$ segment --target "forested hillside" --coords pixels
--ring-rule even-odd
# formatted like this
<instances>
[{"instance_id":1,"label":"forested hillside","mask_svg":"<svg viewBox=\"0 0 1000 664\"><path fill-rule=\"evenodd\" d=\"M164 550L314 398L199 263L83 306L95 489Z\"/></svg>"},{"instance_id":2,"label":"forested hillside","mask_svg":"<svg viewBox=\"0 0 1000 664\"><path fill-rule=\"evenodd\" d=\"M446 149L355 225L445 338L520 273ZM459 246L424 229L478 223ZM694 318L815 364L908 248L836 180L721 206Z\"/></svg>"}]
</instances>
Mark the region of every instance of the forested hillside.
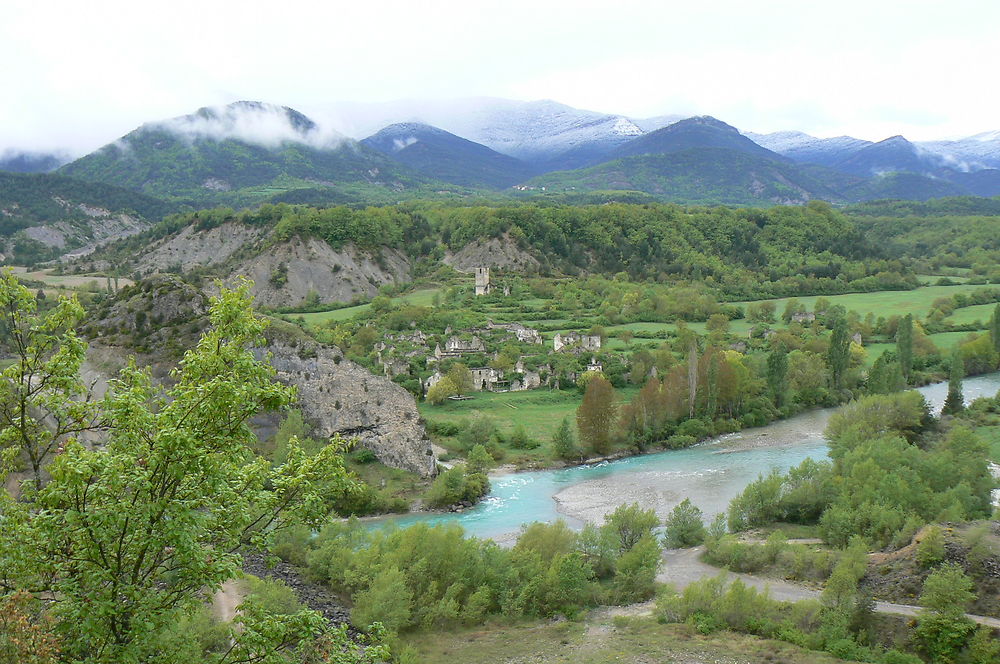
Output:
<instances>
[{"instance_id":1,"label":"forested hillside","mask_svg":"<svg viewBox=\"0 0 1000 664\"><path fill-rule=\"evenodd\" d=\"M869 242L850 220L827 204L815 202L803 207L777 206L766 210L694 207L660 204L462 206L421 203L354 209L343 206L323 209L284 205L267 205L238 213L228 209L205 210L171 217L152 230L106 248L94 258L133 269L152 241L172 237L186 228L206 230L228 223L260 228L268 237L255 245L254 253L299 238L317 238L337 251L348 244L367 250L397 249L429 270L440 260L467 247L493 239L532 257L533 271L551 275L593 272L630 279L665 281L700 280L731 299L910 288L917 284L900 263L889 260L877 244ZM495 264L497 257L486 254L481 258L485 265Z\"/></svg>"}]
</instances>

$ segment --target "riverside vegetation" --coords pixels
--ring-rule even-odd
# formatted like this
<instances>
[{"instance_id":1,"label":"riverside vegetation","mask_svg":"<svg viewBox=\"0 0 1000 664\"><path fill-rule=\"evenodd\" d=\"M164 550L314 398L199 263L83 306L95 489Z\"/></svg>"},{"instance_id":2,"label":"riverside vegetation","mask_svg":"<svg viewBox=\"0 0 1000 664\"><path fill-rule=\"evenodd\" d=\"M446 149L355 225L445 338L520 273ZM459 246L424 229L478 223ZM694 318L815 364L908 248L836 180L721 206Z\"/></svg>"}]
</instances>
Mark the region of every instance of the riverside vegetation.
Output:
<instances>
[{"instance_id":1,"label":"riverside vegetation","mask_svg":"<svg viewBox=\"0 0 1000 664\"><path fill-rule=\"evenodd\" d=\"M588 376L567 362L560 390L524 392L520 399L550 399L551 427L542 441L504 422L501 395L478 396L472 403L494 403L492 414L459 410L471 402L421 406L437 439L466 460L438 479L429 501L444 505L485 493L485 470L503 460L577 461L580 456L694 442L700 437L862 397L830 432L833 461L762 479L734 502L729 522L705 525L689 503L678 510L665 528L671 546L706 540L716 561L733 565L761 556L750 568L827 581L830 600L789 609L737 586L698 584L658 602L661 620L683 620L702 633L727 627L867 661L908 662L900 648L914 650L929 661L989 662L991 639L969 627L962 612L976 592L943 557L926 582L927 609L914 630L889 643L857 592L858 551L903 545L926 523L988 517L987 446L977 437L997 427L995 404L979 403L937 422L902 387L950 375L957 391L962 374L993 370L997 363L997 315L976 324L949 324L953 312L994 302L985 265L939 264L934 278L950 280L925 314L869 316L835 303L836 293L915 287L921 257L880 254L841 214L817 204L799 211L743 211L657 206L615 209L512 208L474 212L429 208L425 238L439 252L478 236L505 235L556 258L533 275L510 278L515 308L496 295L475 299L457 274L431 260L417 270L412 288L438 291L428 307L407 304L403 286L389 288L354 319L303 328L321 340L338 343L348 356L373 366L371 336L417 323L437 327L476 325L497 314L543 327L547 335L577 325L608 340L600 372ZM4 562L4 616L38 644L39 661L112 661L121 656L168 662L183 634L198 634L184 646L219 662L266 654L273 661L300 661L307 652L346 652L356 659L384 657L382 627L370 630L374 645L363 652L308 612L280 613L264 591L252 593L242 613L243 632L216 624L204 612L205 593L235 573L242 546L264 547L278 534L276 551L345 596L362 630L374 617L385 622L399 658L414 656L404 645L444 626L578 614L600 603L634 601L652 596L660 546L655 517L634 505L577 534L560 524L530 526L510 551L446 528L371 531L350 523L325 525L315 539L292 525L298 517L320 529L330 512L349 513L356 480L344 469L342 444L297 442L304 428L291 413L269 452L243 425L256 406L285 407L291 395L266 381L267 370L239 349L260 334L260 321L248 313L247 289L224 293L213 317L216 327L187 355L167 400L159 401L141 371L129 369L107 403L75 402L81 343L71 330L84 314L78 305L33 295L7 278L4 285L10 315L4 339L30 333L48 335L29 359L8 365L5 385L33 385L16 377L26 368L62 373L40 393L20 392L67 426L106 428L109 442L103 452L50 435L34 420L7 418L5 461L31 473L20 502L5 499ZM398 221L420 219L415 210L314 212L278 207L254 212L296 234L365 226L366 215L387 219L389 238ZM789 520L811 528L837 550L813 556L775 537L764 554L742 552L725 530ZM110 505L132 494L144 518L152 518L152 550L131 549L133 516ZM161 478L192 501L149 503ZM682 252L644 257L641 246L671 247L680 236L692 241ZM284 534L257 526L280 512L289 516ZM95 594L102 610L96 611L83 598L109 578L117 590ZM89 552L84 562L60 557L60 541ZM760 233L759 256L729 260ZM39 574L26 568L31 550L52 563ZM130 564L149 560L148 576L123 578ZM591 256L599 256L595 274L577 274ZM50 313L41 326L29 316L37 305ZM205 395L186 376L220 387ZM374 467L362 452L353 453L356 468ZM72 621L84 618L89 634L85 643ZM55 590L60 601L47 605L37 601ZM409 250L420 233L396 240ZM106 555L120 539L123 559ZM421 551L439 551L440 568ZM636 223L615 226L619 212ZM187 405L192 415L169 424ZM942 599L942 588L967 589ZM770 297L797 295L778 306ZM88 503L72 502L86 487ZM882 343L881 355L862 352Z\"/></svg>"}]
</instances>

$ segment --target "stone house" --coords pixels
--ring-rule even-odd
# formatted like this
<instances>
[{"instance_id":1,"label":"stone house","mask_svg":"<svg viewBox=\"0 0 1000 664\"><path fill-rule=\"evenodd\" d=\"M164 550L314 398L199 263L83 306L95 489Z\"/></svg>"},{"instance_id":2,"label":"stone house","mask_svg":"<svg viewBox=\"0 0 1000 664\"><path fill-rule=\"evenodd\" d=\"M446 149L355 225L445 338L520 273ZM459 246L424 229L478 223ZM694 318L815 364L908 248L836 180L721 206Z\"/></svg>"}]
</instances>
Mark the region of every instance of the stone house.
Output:
<instances>
[{"instance_id":1,"label":"stone house","mask_svg":"<svg viewBox=\"0 0 1000 664\"><path fill-rule=\"evenodd\" d=\"M565 350L571 352L591 352L601 350L601 337L598 335L587 335L576 332L570 332L565 334L557 333L554 337L553 341L554 351L559 352Z\"/></svg>"}]
</instances>

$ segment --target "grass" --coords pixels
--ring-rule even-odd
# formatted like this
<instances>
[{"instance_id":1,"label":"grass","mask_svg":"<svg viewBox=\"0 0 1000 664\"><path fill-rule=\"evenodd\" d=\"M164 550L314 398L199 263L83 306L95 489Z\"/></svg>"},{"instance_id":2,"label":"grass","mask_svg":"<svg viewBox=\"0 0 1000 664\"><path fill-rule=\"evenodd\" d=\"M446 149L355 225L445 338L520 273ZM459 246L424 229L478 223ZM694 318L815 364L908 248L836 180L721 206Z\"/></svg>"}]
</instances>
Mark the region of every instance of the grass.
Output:
<instances>
[{"instance_id":1,"label":"grass","mask_svg":"<svg viewBox=\"0 0 1000 664\"><path fill-rule=\"evenodd\" d=\"M370 303L323 312L295 314L286 314L294 318L303 318L309 326L324 326L331 321L341 322L352 318L359 314L366 312L370 309ZM393 302L399 303L404 302L416 306L430 306L435 295L439 293L440 289L435 288L415 291L412 293L392 298Z\"/></svg>"},{"instance_id":2,"label":"grass","mask_svg":"<svg viewBox=\"0 0 1000 664\"><path fill-rule=\"evenodd\" d=\"M575 429L575 414L583 396L576 390L553 390L543 389L505 393L475 392L472 399L460 401L448 401L438 406L423 402L418 405L421 415L430 423L450 422L461 425L478 416L489 416L495 421L500 432L507 435L521 425L531 438L543 444L533 450L509 450L509 456L503 461L520 465L551 456L550 441L564 418L569 417ZM464 449L456 438L446 437L435 441L450 451L460 452ZM622 402L628 402L637 392L638 388L630 387L616 390Z\"/></svg>"},{"instance_id":3,"label":"grass","mask_svg":"<svg viewBox=\"0 0 1000 664\"><path fill-rule=\"evenodd\" d=\"M832 664L843 661L829 655L803 649L787 643L727 632L701 635L692 626L677 624L661 625L651 618L611 618L598 610L580 622L550 620L509 625L495 625L443 631L426 631L403 636L403 643L415 649L420 662L447 662L451 664L554 663L601 664L612 662L635 664L657 662L715 662L719 664L775 664L779 663L814 664Z\"/></svg>"},{"instance_id":4,"label":"grass","mask_svg":"<svg viewBox=\"0 0 1000 664\"><path fill-rule=\"evenodd\" d=\"M944 320L959 325L978 322L985 326L988 322L996 308L997 304L992 304L977 305L956 309L953 314Z\"/></svg>"},{"instance_id":5,"label":"grass","mask_svg":"<svg viewBox=\"0 0 1000 664\"><path fill-rule=\"evenodd\" d=\"M922 318L928 313L934 300L941 297L947 297L960 293L996 287L992 285L977 285L960 284L951 286L927 286L908 291L885 291L825 296L812 296L795 298L811 311L817 298L824 297L833 305L843 305L848 311L855 310L863 317L870 313L877 317L897 315L901 316L911 313L916 317ZM776 304L776 312L780 316L789 298L766 300ZM733 303L745 308L750 302Z\"/></svg>"}]
</instances>

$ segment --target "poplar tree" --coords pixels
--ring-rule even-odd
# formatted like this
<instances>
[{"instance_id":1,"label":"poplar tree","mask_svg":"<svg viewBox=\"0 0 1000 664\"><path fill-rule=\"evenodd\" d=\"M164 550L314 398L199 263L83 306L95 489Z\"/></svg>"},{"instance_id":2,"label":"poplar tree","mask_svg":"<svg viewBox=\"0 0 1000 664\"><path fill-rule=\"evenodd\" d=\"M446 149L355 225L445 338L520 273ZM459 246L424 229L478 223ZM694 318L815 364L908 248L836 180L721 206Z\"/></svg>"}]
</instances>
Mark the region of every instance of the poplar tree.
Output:
<instances>
[{"instance_id":1,"label":"poplar tree","mask_svg":"<svg viewBox=\"0 0 1000 664\"><path fill-rule=\"evenodd\" d=\"M562 422L553 437L553 448L556 456L561 459L567 460L578 459L580 455L574 438L569 416L563 418Z\"/></svg>"},{"instance_id":2,"label":"poplar tree","mask_svg":"<svg viewBox=\"0 0 1000 664\"><path fill-rule=\"evenodd\" d=\"M597 374L587 384L583 400L577 411L577 425L581 442L586 443L594 454L604 454L609 450L614 426L617 420L617 407L615 391L610 382L602 375Z\"/></svg>"},{"instance_id":3,"label":"poplar tree","mask_svg":"<svg viewBox=\"0 0 1000 664\"><path fill-rule=\"evenodd\" d=\"M767 362L767 382L772 399L776 407L780 408L784 405L786 388L786 379L788 371L788 355L785 347L780 347L775 349L769 354Z\"/></svg>"},{"instance_id":4,"label":"poplar tree","mask_svg":"<svg viewBox=\"0 0 1000 664\"><path fill-rule=\"evenodd\" d=\"M849 364L850 352L850 341L846 319L838 317L834 325L827 355L827 359L831 374L831 380L833 388L838 390L843 388L845 375Z\"/></svg>"},{"instance_id":5,"label":"poplar tree","mask_svg":"<svg viewBox=\"0 0 1000 664\"><path fill-rule=\"evenodd\" d=\"M994 349L997 353L1000 353L1000 302L995 307L989 323L989 331Z\"/></svg>"},{"instance_id":6,"label":"poplar tree","mask_svg":"<svg viewBox=\"0 0 1000 664\"><path fill-rule=\"evenodd\" d=\"M942 409L942 414L947 414L952 415L960 412L965 409L962 381L965 373L964 368L964 361L960 352L956 349L953 353L948 388L947 396Z\"/></svg>"},{"instance_id":7,"label":"poplar tree","mask_svg":"<svg viewBox=\"0 0 1000 664\"><path fill-rule=\"evenodd\" d=\"M904 377L909 385L913 363L913 321L912 314L908 314L900 320L897 330L896 340L898 360Z\"/></svg>"}]
</instances>

